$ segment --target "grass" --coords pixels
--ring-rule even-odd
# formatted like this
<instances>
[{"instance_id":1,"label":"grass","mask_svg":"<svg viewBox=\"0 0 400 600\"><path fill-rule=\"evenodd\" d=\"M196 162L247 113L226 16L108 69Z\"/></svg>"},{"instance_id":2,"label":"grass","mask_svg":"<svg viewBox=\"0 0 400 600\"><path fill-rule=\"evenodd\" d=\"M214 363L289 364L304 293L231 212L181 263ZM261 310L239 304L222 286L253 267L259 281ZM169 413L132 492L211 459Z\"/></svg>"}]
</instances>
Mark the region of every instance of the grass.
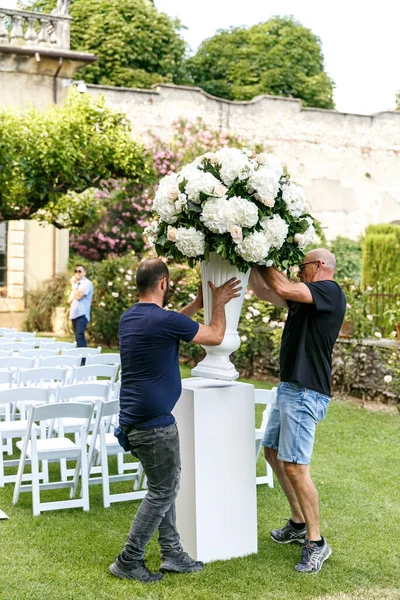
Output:
<instances>
[{"instance_id":1,"label":"grass","mask_svg":"<svg viewBox=\"0 0 400 600\"><path fill-rule=\"evenodd\" d=\"M305 600L309 599L340 600L399 599L400 557L398 542L400 538L399 466L400 462L399 437L400 416L366 411L350 403L332 402L327 418L318 428L312 471L320 496L322 530L333 549L333 554L318 576L299 575L292 570L299 557L299 546L277 546L270 540L269 531L282 524L288 516L287 505L280 489L261 486L258 490L259 549L257 554L240 559L210 563L202 573L181 576L168 575L159 583L145 586L136 582L116 580L108 572L108 567L122 547L139 502L114 503L108 510L102 507L101 486L90 487L91 509L87 514L80 509L44 513L38 518L32 517L30 493L23 494L17 507L11 504L13 485L0 490L0 506L11 518L0 523L0 599L5 600L118 600L122 598L154 600ZM148 546L147 559L149 566L156 571L159 566L159 548L155 537ZM66 492L59 490L51 492L51 498ZM189 376L189 369L182 368L183 377ZM260 458L258 469L264 467Z\"/></svg>"}]
</instances>

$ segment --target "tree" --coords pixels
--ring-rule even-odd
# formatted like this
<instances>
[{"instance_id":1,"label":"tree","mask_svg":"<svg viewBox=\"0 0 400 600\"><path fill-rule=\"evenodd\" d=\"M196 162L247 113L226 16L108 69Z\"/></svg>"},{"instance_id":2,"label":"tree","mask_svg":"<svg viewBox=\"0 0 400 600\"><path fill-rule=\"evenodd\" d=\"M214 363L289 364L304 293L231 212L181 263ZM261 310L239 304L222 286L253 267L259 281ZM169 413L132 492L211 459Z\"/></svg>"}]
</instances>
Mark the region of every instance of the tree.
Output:
<instances>
[{"instance_id":1,"label":"tree","mask_svg":"<svg viewBox=\"0 0 400 600\"><path fill-rule=\"evenodd\" d=\"M171 18L164 13L158 11L151 0L71 0L70 13L73 18L71 25L71 49L93 53L99 58L97 62L85 68L84 77L87 83L145 88L160 82L176 82L183 78L186 49L186 44L178 33L182 27L179 21ZM56 7L56 0L34 0L27 6L34 10L41 10L48 13Z\"/></svg>"},{"instance_id":2,"label":"tree","mask_svg":"<svg viewBox=\"0 0 400 600\"><path fill-rule=\"evenodd\" d=\"M62 107L52 106L43 112L32 108L15 111L11 109L0 110L0 220L12 220L36 218L53 224L58 227L78 227L94 218L102 207L100 199L96 199L93 192L94 188L101 188L105 179L124 177L134 182L145 181L153 169L142 145L133 140L129 122L124 115L107 108L104 98L94 98L73 90Z\"/></svg>"},{"instance_id":3,"label":"tree","mask_svg":"<svg viewBox=\"0 0 400 600\"><path fill-rule=\"evenodd\" d=\"M261 94L300 98L305 106L312 106L322 108L334 108L333 97L333 82L324 71L321 43L318 37L291 17L273 17L269 21L247 28L241 27L222 30L202 43L197 52L188 62L188 68L193 82L211 94L232 100L248 100Z\"/></svg>"}]
</instances>

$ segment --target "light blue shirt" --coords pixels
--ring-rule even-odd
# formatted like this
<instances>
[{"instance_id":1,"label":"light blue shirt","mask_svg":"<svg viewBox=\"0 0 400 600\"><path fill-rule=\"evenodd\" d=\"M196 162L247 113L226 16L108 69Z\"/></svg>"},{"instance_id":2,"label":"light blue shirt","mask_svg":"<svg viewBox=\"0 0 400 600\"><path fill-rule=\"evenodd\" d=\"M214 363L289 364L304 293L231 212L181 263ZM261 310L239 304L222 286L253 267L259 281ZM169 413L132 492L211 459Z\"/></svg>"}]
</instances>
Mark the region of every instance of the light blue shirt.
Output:
<instances>
[{"instance_id":1,"label":"light blue shirt","mask_svg":"<svg viewBox=\"0 0 400 600\"><path fill-rule=\"evenodd\" d=\"M71 305L69 319L75 319L81 316L85 316L89 322L90 320L90 311L93 295L94 288L92 282L86 277L76 283L73 287L73 289L76 289L84 293L84 295L80 300L74 299Z\"/></svg>"}]
</instances>

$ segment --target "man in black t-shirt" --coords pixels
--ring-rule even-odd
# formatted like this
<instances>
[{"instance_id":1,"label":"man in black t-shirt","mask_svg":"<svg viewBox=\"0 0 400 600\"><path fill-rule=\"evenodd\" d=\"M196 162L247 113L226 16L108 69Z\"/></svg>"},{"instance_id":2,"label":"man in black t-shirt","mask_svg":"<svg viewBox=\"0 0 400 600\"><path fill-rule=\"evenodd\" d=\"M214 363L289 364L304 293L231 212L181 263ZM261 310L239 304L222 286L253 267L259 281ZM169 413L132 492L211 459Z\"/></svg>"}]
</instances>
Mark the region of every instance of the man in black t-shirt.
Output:
<instances>
[{"instance_id":1,"label":"man in black t-shirt","mask_svg":"<svg viewBox=\"0 0 400 600\"><path fill-rule=\"evenodd\" d=\"M333 348L343 322L346 306L346 298L340 287L333 279L336 266L335 256L326 249L316 249L307 254L299 268L300 283L290 283L282 273L273 268L260 267L253 269L250 284L258 297L288 308L289 312L283 333L280 357L280 383L277 394L277 402L272 408L263 441L265 457L275 472L290 504L291 518L283 528L272 531L271 536L276 543L286 544L295 542L304 544L301 560L294 568L299 572L318 572L327 558L331 555L331 549L324 538L320 536L318 494L310 475L309 465L313 448L316 426L325 416L330 400L330 383Z\"/></svg>"}]
</instances>

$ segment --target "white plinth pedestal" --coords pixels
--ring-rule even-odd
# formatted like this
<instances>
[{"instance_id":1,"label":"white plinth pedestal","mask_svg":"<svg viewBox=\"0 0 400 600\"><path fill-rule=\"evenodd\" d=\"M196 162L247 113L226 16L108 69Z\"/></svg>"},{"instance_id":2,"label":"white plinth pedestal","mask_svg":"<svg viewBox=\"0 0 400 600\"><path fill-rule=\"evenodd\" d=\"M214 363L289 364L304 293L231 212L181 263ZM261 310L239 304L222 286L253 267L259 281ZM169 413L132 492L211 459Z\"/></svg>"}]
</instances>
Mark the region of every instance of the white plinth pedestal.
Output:
<instances>
[{"instance_id":1,"label":"white plinth pedestal","mask_svg":"<svg viewBox=\"0 0 400 600\"><path fill-rule=\"evenodd\" d=\"M242 383L193 378L184 380L182 395L174 410L179 429L182 465L181 484L177 500L177 524L184 549L194 558L205 562L244 556L257 552L257 517L254 421L254 389L252 385Z\"/></svg>"}]
</instances>

